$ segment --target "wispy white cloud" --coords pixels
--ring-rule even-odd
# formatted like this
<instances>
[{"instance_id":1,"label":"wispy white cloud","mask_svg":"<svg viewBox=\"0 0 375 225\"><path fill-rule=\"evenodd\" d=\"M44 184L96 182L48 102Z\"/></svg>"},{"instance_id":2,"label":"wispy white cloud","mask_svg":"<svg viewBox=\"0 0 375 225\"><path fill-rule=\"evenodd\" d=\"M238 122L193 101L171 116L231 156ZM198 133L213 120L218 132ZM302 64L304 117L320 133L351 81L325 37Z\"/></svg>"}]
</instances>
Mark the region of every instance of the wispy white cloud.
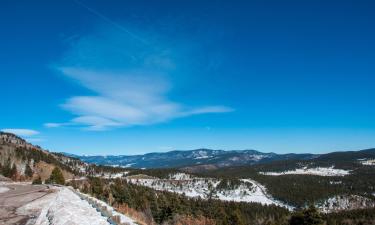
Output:
<instances>
[{"instance_id":1,"label":"wispy white cloud","mask_svg":"<svg viewBox=\"0 0 375 225\"><path fill-rule=\"evenodd\" d=\"M221 106L212 106L192 107L176 101L172 101L168 95L173 86L170 82L171 73L177 71L175 56L179 55L158 42L157 47L135 41L133 37L124 36L120 31L106 31L83 37L72 44L63 59L56 68L57 71L73 80L83 87L92 92L92 94L68 98L60 107L76 116L70 121L59 123L46 123L45 127L78 126L90 130L104 130L112 128L139 125L145 125L163 122L178 118L207 113L223 113L233 111L231 107Z\"/></svg>"},{"instance_id":2,"label":"wispy white cloud","mask_svg":"<svg viewBox=\"0 0 375 225\"><path fill-rule=\"evenodd\" d=\"M63 123L45 123L44 126L48 128L55 128L60 127L66 125Z\"/></svg>"},{"instance_id":3,"label":"wispy white cloud","mask_svg":"<svg viewBox=\"0 0 375 225\"><path fill-rule=\"evenodd\" d=\"M39 134L39 132L35 130L27 129L19 129L11 128L8 128L0 130L3 132L12 133L19 136L25 137L29 137Z\"/></svg>"}]
</instances>

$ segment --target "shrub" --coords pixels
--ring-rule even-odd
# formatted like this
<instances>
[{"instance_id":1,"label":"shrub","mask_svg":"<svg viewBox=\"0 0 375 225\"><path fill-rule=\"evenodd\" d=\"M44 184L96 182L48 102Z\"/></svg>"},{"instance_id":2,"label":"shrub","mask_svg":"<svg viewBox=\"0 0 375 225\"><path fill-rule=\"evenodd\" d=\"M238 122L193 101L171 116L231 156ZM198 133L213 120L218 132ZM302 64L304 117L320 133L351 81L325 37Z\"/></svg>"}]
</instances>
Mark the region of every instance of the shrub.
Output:
<instances>
[{"instance_id":1,"label":"shrub","mask_svg":"<svg viewBox=\"0 0 375 225\"><path fill-rule=\"evenodd\" d=\"M35 179L34 179L32 183L33 185L42 184L42 181L40 176L39 176Z\"/></svg>"}]
</instances>

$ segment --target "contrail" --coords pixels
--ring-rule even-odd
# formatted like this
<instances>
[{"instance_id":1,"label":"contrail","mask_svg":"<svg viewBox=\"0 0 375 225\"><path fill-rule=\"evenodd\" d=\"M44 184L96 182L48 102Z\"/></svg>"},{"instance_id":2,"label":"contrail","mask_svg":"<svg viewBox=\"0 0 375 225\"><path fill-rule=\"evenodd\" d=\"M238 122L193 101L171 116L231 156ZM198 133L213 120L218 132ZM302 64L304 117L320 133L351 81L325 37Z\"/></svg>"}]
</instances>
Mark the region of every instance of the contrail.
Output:
<instances>
[{"instance_id":1,"label":"contrail","mask_svg":"<svg viewBox=\"0 0 375 225\"><path fill-rule=\"evenodd\" d=\"M129 35L133 38L147 45L149 44L148 42L137 35L131 32L123 26L115 22L109 18L92 8L88 6L82 2L77 0L73 0L74 2L88 10L90 12L99 17L108 23L116 27Z\"/></svg>"}]
</instances>

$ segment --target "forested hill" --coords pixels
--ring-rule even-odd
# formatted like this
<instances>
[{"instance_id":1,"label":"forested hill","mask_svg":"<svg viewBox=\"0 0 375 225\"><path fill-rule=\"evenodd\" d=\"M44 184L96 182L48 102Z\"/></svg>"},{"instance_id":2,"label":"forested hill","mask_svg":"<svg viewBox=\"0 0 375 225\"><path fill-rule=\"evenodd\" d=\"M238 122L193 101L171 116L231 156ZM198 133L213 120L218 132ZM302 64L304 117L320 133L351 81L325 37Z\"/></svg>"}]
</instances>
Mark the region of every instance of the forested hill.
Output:
<instances>
[{"instance_id":1,"label":"forested hill","mask_svg":"<svg viewBox=\"0 0 375 225\"><path fill-rule=\"evenodd\" d=\"M16 181L21 180L33 180L39 177L43 180L46 180L50 175L52 171L55 167L59 167L62 171L65 179L70 179L79 173L79 168L84 166L86 164L77 159L74 159L58 153L52 153L43 149L39 146L32 145L25 140L13 134L9 133L0 132L0 173L7 177L11 178Z\"/></svg>"},{"instance_id":2,"label":"forested hill","mask_svg":"<svg viewBox=\"0 0 375 225\"><path fill-rule=\"evenodd\" d=\"M250 165L268 162L277 160L296 159L311 159L316 157L319 155L309 154L287 154L265 153L254 150L233 150L229 151L205 149L195 149L197 150L174 151L159 153L150 153L142 155L112 155L102 156L98 155L94 156L88 156L84 155L82 156L67 154L67 155L79 158L84 162L97 164L137 168L175 168L200 165L209 165L210 167L217 168L242 165Z\"/></svg>"},{"instance_id":3,"label":"forested hill","mask_svg":"<svg viewBox=\"0 0 375 225\"><path fill-rule=\"evenodd\" d=\"M75 177L99 174L109 171L110 172L120 172L121 168L106 167L87 164L76 158L67 156L60 153L51 152L40 147L29 143L25 140L11 133L0 132L0 172L3 176L8 177L16 181L30 181L39 178L43 181L49 178L54 168L57 167L61 169L65 179L71 179Z\"/></svg>"}]
</instances>

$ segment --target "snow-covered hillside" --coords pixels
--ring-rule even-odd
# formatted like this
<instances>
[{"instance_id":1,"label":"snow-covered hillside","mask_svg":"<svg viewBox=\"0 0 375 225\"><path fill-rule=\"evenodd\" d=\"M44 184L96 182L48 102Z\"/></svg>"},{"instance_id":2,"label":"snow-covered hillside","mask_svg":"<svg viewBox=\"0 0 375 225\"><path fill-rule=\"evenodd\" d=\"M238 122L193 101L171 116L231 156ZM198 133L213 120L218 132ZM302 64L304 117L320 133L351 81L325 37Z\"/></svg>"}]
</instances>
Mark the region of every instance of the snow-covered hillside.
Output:
<instances>
[{"instance_id":1,"label":"snow-covered hillside","mask_svg":"<svg viewBox=\"0 0 375 225\"><path fill-rule=\"evenodd\" d=\"M230 183L230 181L222 180L211 178L204 178L194 177L188 174L180 173L169 175L170 179L146 178L133 178L129 177L125 179L134 184L146 186L158 190L163 190L185 195L189 197L200 197L206 199L211 198L228 201L245 202L254 202L269 205L274 204L291 209L292 207L286 205L274 199L267 193L266 188L255 181L250 179L245 179L239 180L234 183ZM224 184L221 182L227 182L230 184Z\"/></svg>"},{"instance_id":2,"label":"snow-covered hillside","mask_svg":"<svg viewBox=\"0 0 375 225\"><path fill-rule=\"evenodd\" d=\"M298 169L280 172L260 172L260 174L274 176L286 175L293 174L309 175L326 176L342 176L349 175L351 171L339 169L334 169L333 165L332 167L323 167L309 168L305 167Z\"/></svg>"}]
</instances>

